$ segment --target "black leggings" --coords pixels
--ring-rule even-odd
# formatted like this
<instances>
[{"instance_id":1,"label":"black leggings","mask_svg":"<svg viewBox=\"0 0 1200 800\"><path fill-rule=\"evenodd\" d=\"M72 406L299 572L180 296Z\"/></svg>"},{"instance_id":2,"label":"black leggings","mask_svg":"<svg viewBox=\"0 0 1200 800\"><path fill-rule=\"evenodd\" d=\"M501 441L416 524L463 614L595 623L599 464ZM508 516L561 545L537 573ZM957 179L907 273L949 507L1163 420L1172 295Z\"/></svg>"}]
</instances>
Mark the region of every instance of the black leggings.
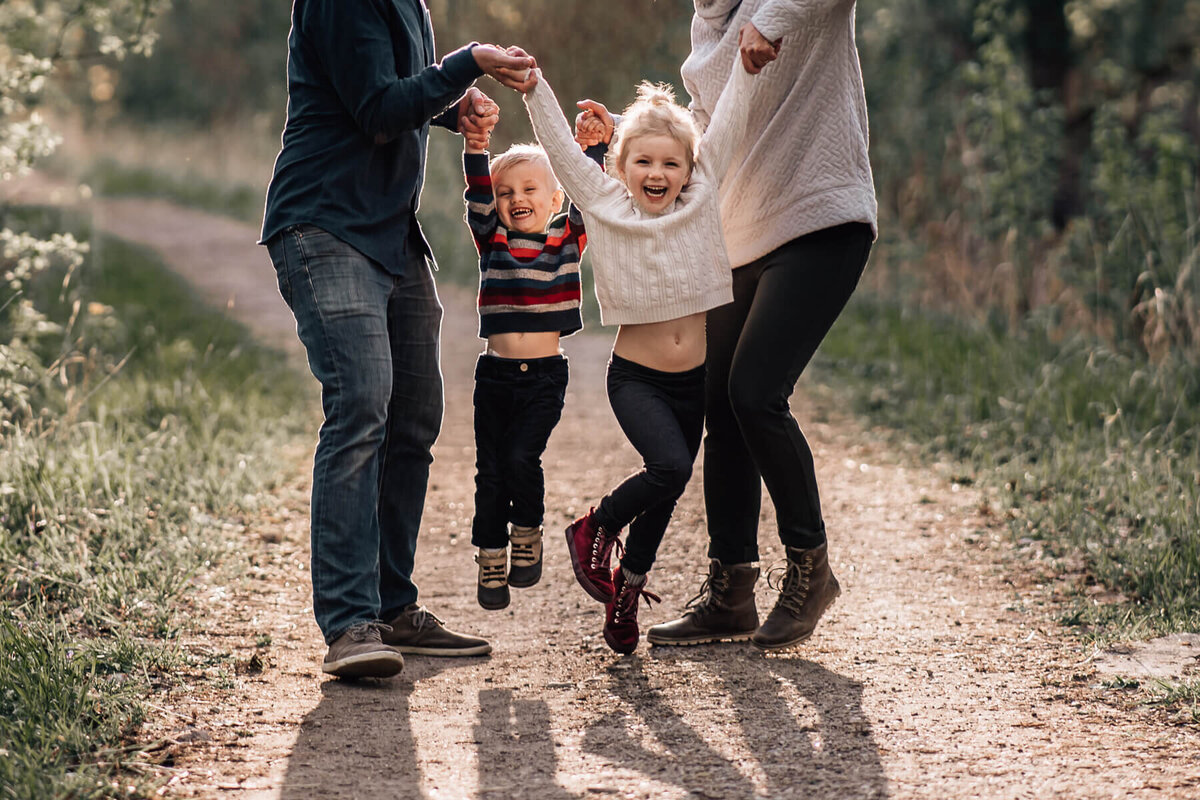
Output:
<instances>
[{"instance_id":1,"label":"black leggings","mask_svg":"<svg viewBox=\"0 0 1200 800\"><path fill-rule=\"evenodd\" d=\"M629 525L622 566L636 573L647 573L652 566L675 505L690 478L703 433L705 366L677 373L659 371L614 355L608 367L607 385L610 404L625 435L644 460L643 469L627 478L602 499L596 511L597 521L608 530L615 531Z\"/></svg>"},{"instance_id":2,"label":"black leggings","mask_svg":"<svg viewBox=\"0 0 1200 800\"><path fill-rule=\"evenodd\" d=\"M811 450L788 405L798 379L850 297L863 273L873 239L871 227L863 223L849 223L796 238L761 258L734 270L734 302L707 312L707 435L705 439L704 488L710 545L709 556L730 564L758 561L758 527L762 482L766 486L776 511L780 538L785 545L810 549L826 540Z\"/></svg>"}]
</instances>

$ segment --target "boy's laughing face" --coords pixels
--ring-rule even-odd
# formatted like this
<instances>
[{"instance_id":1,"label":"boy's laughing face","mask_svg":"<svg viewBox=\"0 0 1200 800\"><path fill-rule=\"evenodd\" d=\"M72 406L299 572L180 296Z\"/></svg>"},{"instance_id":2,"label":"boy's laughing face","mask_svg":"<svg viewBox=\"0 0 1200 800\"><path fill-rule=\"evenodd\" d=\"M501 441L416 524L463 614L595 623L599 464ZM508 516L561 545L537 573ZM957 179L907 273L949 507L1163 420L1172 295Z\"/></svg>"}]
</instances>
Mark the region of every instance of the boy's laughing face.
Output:
<instances>
[{"instance_id":1,"label":"boy's laughing face","mask_svg":"<svg viewBox=\"0 0 1200 800\"><path fill-rule=\"evenodd\" d=\"M535 162L522 162L515 164L492 176L492 180L497 212L500 221L507 229L525 233L544 233L551 216L561 208L563 195L549 169L543 164Z\"/></svg>"}]
</instances>

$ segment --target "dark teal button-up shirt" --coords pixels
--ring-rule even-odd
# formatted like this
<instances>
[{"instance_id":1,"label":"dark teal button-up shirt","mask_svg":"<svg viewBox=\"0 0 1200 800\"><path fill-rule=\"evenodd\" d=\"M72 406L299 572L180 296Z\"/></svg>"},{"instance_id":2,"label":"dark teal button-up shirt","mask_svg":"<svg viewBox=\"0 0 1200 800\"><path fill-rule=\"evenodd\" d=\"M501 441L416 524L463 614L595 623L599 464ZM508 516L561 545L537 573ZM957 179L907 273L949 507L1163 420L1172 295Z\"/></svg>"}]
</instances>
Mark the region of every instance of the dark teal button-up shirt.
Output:
<instances>
[{"instance_id":1,"label":"dark teal button-up shirt","mask_svg":"<svg viewBox=\"0 0 1200 800\"><path fill-rule=\"evenodd\" d=\"M262 243L293 224L313 223L351 245L392 274L400 274L414 247L429 252L415 218L424 175L429 123L457 129L456 102L481 73L467 45L435 64L433 33L424 0L294 0L288 46L288 98L287 119L266 200Z\"/></svg>"}]
</instances>

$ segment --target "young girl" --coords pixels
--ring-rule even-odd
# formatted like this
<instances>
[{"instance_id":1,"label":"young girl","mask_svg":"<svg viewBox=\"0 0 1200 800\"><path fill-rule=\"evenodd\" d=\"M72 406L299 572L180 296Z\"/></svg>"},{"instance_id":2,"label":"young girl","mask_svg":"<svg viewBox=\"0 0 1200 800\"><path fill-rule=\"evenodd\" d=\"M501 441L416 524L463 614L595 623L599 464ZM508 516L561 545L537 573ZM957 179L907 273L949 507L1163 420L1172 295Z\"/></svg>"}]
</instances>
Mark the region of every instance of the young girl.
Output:
<instances>
[{"instance_id":1,"label":"young girl","mask_svg":"<svg viewBox=\"0 0 1200 800\"><path fill-rule=\"evenodd\" d=\"M607 378L610 403L622 429L644 460L643 468L610 491L597 506L568 527L566 535L575 574L588 595L606 604L605 641L618 653L632 653L638 642L637 606L639 596L657 600L646 588L646 579L675 505L690 477L703 429L705 337L705 311L732 301L731 270L721 230L719 184L745 129L750 77L738 62L705 134L700 138L689 113L675 103L670 89L643 83L636 102L624 112L610 159L618 180L608 175L582 153L549 85L541 77L524 98L536 132L561 183L584 217L593 251L592 263L603 325L619 324ZM624 526L630 528L618 567L610 569L610 555Z\"/></svg>"}]
</instances>

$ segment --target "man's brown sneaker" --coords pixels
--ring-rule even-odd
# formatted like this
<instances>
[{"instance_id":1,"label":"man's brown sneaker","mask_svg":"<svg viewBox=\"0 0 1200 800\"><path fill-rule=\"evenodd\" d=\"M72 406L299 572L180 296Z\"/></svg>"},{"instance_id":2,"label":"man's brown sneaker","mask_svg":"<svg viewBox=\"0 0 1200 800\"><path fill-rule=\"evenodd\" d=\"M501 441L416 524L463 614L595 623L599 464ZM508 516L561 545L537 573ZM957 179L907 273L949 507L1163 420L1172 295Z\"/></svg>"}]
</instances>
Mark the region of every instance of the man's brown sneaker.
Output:
<instances>
[{"instance_id":1,"label":"man's brown sneaker","mask_svg":"<svg viewBox=\"0 0 1200 800\"><path fill-rule=\"evenodd\" d=\"M390 627L382 632L382 641L402 653L453 657L485 655L491 652L491 645L484 639L455 632L446 628L441 620L423 607L413 603L404 609L399 615L389 622Z\"/></svg>"},{"instance_id":2,"label":"man's brown sneaker","mask_svg":"<svg viewBox=\"0 0 1200 800\"><path fill-rule=\"evenodd\" d=\"M476 553L475 560L478 566L477 593L477 601L482 608L489 610L498 610L508 607L510 600L507 577L508 567L508 549L500 549L498 554L491 555L481 548Z\"/></svg>"},{"instance_id":3,"label":"man's brown sneaker","mask_svg":"<svg viewBox=\"0 0 1200 800\"><path fill-rule=\"evenodd\" d=\"M511 549L511 563L508 575L508 585L517 588L527 588L539 583L542 573L543 530L541 526L529 528L513 525L509 538Z\"/></svg>"},{"instance_id":4,"label":"man's brown sneaker","mask_svg":"<svg viewBox=\"0 0 1200 800\"><path fill-rule=\"evenodd\" d=\"M840 587L828 563L827 542L815 548L805 549L786 547L787 565L768 577L769 585L780 590L776 604L762 625L751 638L752 645L764 650L785 649L801 643L811 637L820 618L840 594Z\"/></svg>"},{"instance_id":5,"label":"man's brown sneaker","mask_svg":"<svg viewBox=\"0 0 1200 800\"><path fill-rule=\"evenodd\" d=\"M653 645L690 645L723 641L744 641L754 633L759 624L754 595L754 587L760 572L758 568L749 564L724 565L714 558L710 563L709 573L697 596L688 601L681 618L653 626L647 632L647 641Z\"/></svg>"},{"instance_id":6,"label":"man's brown sneaker","mask_svg":"<svg viewBox=\"0 0 1200 800\"><path fill-rule=\"evenodd\" d=\"M381 639L381 632L388 627L379 622L362 622L352 626L330 645L322 665L323 672L345 679L372 678L386 678L397 674L403 670L404 660L400 652L384 644Z\"/></svg>"}]
</instances>

